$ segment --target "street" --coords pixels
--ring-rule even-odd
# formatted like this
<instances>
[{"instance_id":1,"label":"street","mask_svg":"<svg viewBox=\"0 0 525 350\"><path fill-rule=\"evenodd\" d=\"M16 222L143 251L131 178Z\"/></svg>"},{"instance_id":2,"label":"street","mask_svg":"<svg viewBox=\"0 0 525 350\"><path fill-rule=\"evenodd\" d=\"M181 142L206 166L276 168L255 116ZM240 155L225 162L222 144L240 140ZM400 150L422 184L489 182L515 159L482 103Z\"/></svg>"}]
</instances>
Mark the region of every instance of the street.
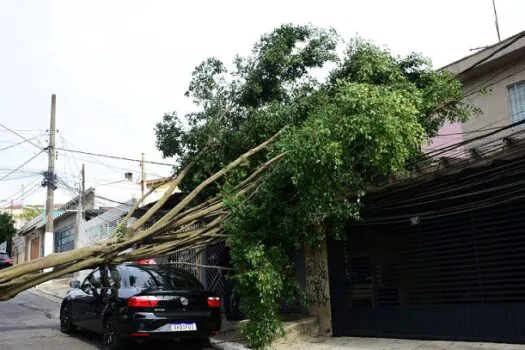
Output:
<instances>
[{"instance_id":1,"label":"street","mask_svg":"<svg viewBox=\"0 0 525 350\"><path fill-rule=\"evenodd\" d=\"M33 350L37 349L60 350L88 350L101 349L101 336L85 331L79 331L72 335L62 334L59 329L59 303L25 291L12 300L0 303L0 350ZM152 344L136 344L132 349L188 349L188 345L171 343L166 345Z\"/></svg>"}]
</instances>

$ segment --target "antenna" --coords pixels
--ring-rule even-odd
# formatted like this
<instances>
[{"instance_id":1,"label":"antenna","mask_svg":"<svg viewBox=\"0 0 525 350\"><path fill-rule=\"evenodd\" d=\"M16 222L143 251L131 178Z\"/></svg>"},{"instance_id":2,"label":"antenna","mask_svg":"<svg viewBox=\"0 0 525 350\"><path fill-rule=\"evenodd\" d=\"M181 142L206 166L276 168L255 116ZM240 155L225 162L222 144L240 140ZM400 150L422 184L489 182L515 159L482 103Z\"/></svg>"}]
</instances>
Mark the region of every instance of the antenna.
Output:
<instances>
[{"instance_id":1,"label":"antenna","mask_svg":"<svg viewBox=\"0 0 525 350\"><path fill-rule=\"evenodd\" d=\"M499 29L498 18L496 7L495 0L492 0L493 4L495 19L495 23L498 39L499 42L501 42L500 31Z\"/></svg>"}]
</instances>

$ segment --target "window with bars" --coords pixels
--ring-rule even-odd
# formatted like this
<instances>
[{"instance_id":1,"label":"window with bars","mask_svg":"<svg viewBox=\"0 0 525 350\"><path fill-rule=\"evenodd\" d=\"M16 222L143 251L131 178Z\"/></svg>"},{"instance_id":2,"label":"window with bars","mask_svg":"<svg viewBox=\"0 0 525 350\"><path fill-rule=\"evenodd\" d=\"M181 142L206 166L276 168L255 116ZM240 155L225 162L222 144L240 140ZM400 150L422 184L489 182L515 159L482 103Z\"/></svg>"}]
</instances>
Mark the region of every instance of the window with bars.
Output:
<instances>
[{"instance_id":1,"label":"window with bars","mask_svg":"<svg viewBox=\"0 0 525 350\"><path fill-rule=\"evenodd\" d=\"M510 121L511 123L515 123L525 119L525 81L517 83L507 87L508 93L508 98Z\"/></svg>"}]
</instances>

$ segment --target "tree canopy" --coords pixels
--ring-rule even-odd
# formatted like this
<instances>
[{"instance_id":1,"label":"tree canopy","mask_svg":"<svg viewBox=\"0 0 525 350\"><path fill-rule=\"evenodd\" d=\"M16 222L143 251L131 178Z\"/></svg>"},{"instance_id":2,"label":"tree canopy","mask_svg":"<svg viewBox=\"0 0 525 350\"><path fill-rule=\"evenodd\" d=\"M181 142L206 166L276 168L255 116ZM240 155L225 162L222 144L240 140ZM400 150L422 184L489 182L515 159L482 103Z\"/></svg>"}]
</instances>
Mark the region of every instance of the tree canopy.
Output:
<instances>
[{"instance_id":1,"label":"tree canopy","mask_svg":"<svg viewBox=\"0 0 525 350\"><path fill-rule=\"evenodd\" d=\"M25 222L29 221L41 214L41 210L40 210L36 208L29 207L25 207L24 209L23 207L22 213L21 213L17 215L17 218Z\"/></svg>"},{"instance_id":2,"label":"tree canopy","mask_svg":"<svg viewBox=\"0 0 525 350\"><path fill-rule=\"evenodd\" d=\"M0 212L0 242L3 242L14 236L16 232L15 225L13 218L9 213L5 212Z\"/></svg>"},{"instance_id":3,"label":"tree canopy","mask_svg":"<svg viewBox=\"0 0 525 350\"><path fill-rule=\"evenodd\" d=\"M188 194L203 181L243 154L276 134L281 135L268 149L246 160L211 187L199 193L197 199L202 201L219 195L231 213L221 225L227 233L236 275L238 291L246 304L245 314L250 321L245 330L251 345L257 348L266 346L281 330L278 314L281 301L289 300L295 294L296 281L290 256L302 243L315 247L329 233L338 236L347 221L360 219L361 202L368 185L379 182L391 173L405 171L407 163L422 156L420 148L447 121L463 121L477 111L463 100L461 85L449 72L434 70L429 60L416 53L401 57L394 55L387 49L360 38L350 40L342 54L337 50L343 42L333 30L306 26L284 25L260 38L248 57L236 57L230 66L215 58L209 58L196 67L186 95L196 103L196 112L181 117L174 113L166 114L156 127L157 146L165 157L176 157L181 165L179 171L192 160L193 166L179 187ZM245 197L233 196L235 185L270 160L272 167L256 180L256 190Z\"/></svg>"}]
</instances>

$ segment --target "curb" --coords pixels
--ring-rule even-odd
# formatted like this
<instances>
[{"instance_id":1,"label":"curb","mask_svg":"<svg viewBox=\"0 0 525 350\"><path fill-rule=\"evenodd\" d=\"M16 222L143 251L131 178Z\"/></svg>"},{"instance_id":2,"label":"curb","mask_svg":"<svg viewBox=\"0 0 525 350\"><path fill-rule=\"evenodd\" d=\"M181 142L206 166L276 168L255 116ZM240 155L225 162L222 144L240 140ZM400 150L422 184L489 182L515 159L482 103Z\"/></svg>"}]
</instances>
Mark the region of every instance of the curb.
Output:
<instances>
[{"instance_id":1,"label":"curb","mask_svg":"<svg viewBox=\"0 0 525 350\"><path fill-rule=\"evenodd\" d=\"M214 348L221 350L249 350L251 349L242 344L233 342L223 341L218 340L211 337L210 342Z\"/></svg>"}]
</instances>

